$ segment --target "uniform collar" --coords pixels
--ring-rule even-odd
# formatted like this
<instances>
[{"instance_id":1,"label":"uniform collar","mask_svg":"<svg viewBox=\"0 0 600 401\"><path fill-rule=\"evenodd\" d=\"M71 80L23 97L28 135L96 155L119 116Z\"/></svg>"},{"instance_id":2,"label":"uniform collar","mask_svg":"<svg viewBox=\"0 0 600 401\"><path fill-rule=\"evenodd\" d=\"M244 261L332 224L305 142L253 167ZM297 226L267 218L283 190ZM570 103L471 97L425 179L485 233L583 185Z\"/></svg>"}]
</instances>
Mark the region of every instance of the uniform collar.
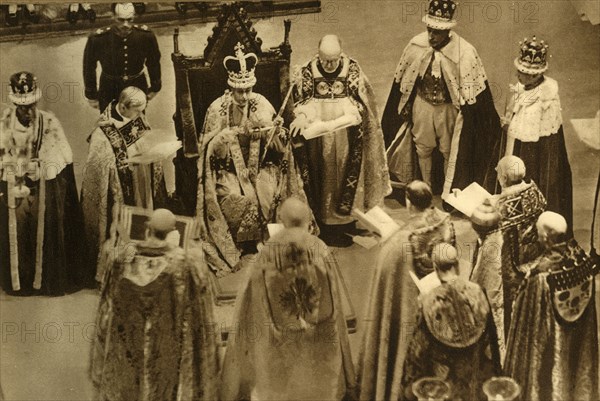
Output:
<instances>
[{"instance_id":1,"label":"uniform collar","mask_svg":"<svg viewBox=\"0 0 600 401\"><path fill-rule=\"evenodd\" d=\"M118 25L113 25L111 28L111 32L112 32L117 36L123 38L128 37L133 32L134 28L134 26L132 26L130 30L126 33L122 32L117 26Z\"/></svg>"}]
</instances>

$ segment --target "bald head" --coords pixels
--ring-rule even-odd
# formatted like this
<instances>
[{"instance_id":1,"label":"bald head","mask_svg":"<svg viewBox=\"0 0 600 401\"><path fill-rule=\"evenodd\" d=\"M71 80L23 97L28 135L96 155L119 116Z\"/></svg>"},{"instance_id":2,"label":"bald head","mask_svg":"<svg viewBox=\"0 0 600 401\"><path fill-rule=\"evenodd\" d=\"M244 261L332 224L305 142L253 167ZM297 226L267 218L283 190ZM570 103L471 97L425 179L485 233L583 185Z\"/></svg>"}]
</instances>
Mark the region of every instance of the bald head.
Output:
<instances>
[{"instance_id":1,"label":"bald head","mask_svg":"<svg viewBox=\"0 0 600 401\"><path fill-rule=\"evenodd\" d=\"M166 209L155 209L152 213L148 222L147 225L150 230L151 234L160 239L165 239L168 233L172 232L176 227L176 219L174 214L170 211Z\"/></svg>"},{"instance_id":2,"label":"bald head","mask_svg":"<svg viewBox=\"0 0 600 401\"><path fill-rule=\"evenodd\" d=\"M434 246L432 250L432 261L435 268L443 272L450 270L458 265L458 253L455 247L450 244L446 243L439 243Z\"/></svg>"},{"instance_id":3,"label":"bald head","mask_svg":"<svg viewBox=\"0 0 600 401\"><path fill-rule=\"evenodd\" d=\"M319 60L323 69L327 72L333 72L337 69L339 65L342 52L341 40L335 35L326 35L320 40L319 45Z\"/></svg>"},{"instance_id":4,"label":"bald head","mask_svg":"<svg viewBox=\"0 0 600 401\"><path fill-rule=\"evenodd\" d=\"M550 245L566 241L566 235L568 228L565 218L559 214L554 212L546 211L539 216L536 225L537 231L541 242Z\"/></svg>"},{"instance_id":5,"label":"bald head","mask_svg":"<svg viewBox=\"0 0 600 401\"><path fill-rule=\"evenodd\" d=\"M119 103L121 103L128 107L141 107L145 108L147 101L147 97L145 93L140 89L133 86L129 86L122 90L119 97Z\"/></svg>"},{"instance_id":6,"label":"bald head","mask_svg":"<svg viewBox=\"0 0 600 401\"><path fill-rule=\"evenodd\" d=\"M292 228L296 227L308 229L310 218L310 211L307 205L299 199L291 197L285 200L280 207L279 212L280 219L283 225L287 228Z\"/></svg>"},{"instance_id":7,"label":"bald head","mask_svg":"<svg viewBox=\"0 0 600 401\"><path fill-rule=\"evenodd\" d=\"M526 168L523 160L516 156L510 155L511 156L506 156L501 159L500 160L497 165L496 170L498 174L498 180L500 184L503 188L520 183L524 179L526 171Z\"/></svg>"}]
</instances>

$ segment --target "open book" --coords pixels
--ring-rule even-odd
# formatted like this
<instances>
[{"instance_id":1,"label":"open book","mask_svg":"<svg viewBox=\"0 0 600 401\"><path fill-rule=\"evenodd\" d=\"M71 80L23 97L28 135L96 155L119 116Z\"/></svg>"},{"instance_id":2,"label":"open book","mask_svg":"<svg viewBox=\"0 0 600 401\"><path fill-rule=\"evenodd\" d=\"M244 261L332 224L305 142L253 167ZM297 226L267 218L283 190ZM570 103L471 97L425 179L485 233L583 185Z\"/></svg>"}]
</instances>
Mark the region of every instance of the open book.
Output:
<instances>
[{"instance_id":1,"label":"open book","mask_svg":"<svg viewBox=\"0 0 600 401\"><path fill-rule=\"evenodd\" d=\"M419 290L420 294L426 294L435 288L441 285L441 282L436 272L430 273L421 279L420 279L411 271L409 271L410 276Z\"/></svg>"},{"instance_id":2,"label":"open book","mask_svg":"<svg viewBox=\"0 0 600 401\"><path fill-rule=\"evenodd\" d=\"M305 130L302 131L301 135L307 140L313 139L324 136L342 129L348 128L357 124L353 123L348 123L336 128L334 131L328 129L325 122L321 121L317 121Z\"/></svg>"},{"instance_id":3,"label":"open book","mask_svg":"<svg viewBox=\"0 0 600 401\"><path fill-rule=\"evenodd\" d=\"M446 197L445 201L457 210L461 212L466 216L470 218L477 207L482 204L485 200L490 198L493 196L477 183L473 182L463 190L454 190L451 194Z\"/></svg>"},{"instance_id":4,"label":"open book","mask_svg":"<svg viewBox=\"0 0 600 401\"><path fill-rule=\"evenodd\" d=\"M375 206L366 213L364 213L357 209L353 209L352 213L359 221L362 226L376 235L383 242L390 238L393 234L399 230L400 226L382 209L378 206Z\"/></svg>"},{"instance_id":5,"label":"open book","mask_svg":"<svg viewBox=\"0 0 600 401\"><path fill-rule=\"evenodd\" d=\"M173 132L162 130L149 130L135 143L128 147L128 162L136 164L147 164L159 162L168 158L176 153L178 149L182 147L182 143L178 140Z\"/></svg>"}]
</instances>

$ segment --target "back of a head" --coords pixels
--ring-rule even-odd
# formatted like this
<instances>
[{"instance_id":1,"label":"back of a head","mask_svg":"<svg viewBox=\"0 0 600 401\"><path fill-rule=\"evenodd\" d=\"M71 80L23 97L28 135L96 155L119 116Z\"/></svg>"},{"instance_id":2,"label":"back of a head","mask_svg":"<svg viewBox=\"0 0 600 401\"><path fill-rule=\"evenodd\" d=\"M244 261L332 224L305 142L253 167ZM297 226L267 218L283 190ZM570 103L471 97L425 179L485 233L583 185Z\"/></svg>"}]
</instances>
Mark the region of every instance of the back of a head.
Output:
<instances>
[{"instance_id":1,"label":"back of a head","mask_svg":"<svg viewBox=\"0 0 600 401\"><path fill-rule=\"evenodd\" d=\"M310 222L310 210L306 204L297 198L292 197L285 200L280 207L279 212L279 216L282 223L286 228L306 228L307 230Z\"/></svg>"},{"instance_id":2,"label":"back of a head","mask_svg":"<svg viewBox=\"0 0 600 401\"><path fill-rule=\"evenodd\" d=\"M119 97L119 103L127 108L131 108L133 107L138 108L145 109L147 102L147 97L145 93L140 89L133 86L129 86L122 90Z\"/></svg>"},{"instance_id":3,"label":"back of a head","mask_svg":"<svg viewBox=\"0 0 600 401\"><path fill-rule=\"evenodd\" d=\"M564 217L556 212L546 211L541 214L538 218L536 226L539 236L555 244L565 242L568 229L568 225Z\"/></svg>"},{"instance_id":4,"label":"back of a head","mask_svg":"<svg viewBox=\"0 0 600 401\"><path fill-rule=\"evenodd\" d=\"M176 229L176 219L174 214L170 211L166 209L155 209L152 213L147 225L155 237L161 239L165 239L167 235L172 231Z\"/></svg>"},{"instance_id":5,"label":"back of a head","mask_svg":"<svg viewBox=\"0 0 600 401\"><path fill-rule=\"evenodd\" d=\"M408 184L406 188L406 196L412 205L420 209L426 209L432 206L432 202L433 196L431 188L428 184L424 182L419 180L415 180Z\"/></svg>"},{"instance_id":6,"label":"back of a head","mask_svg":"<svg viewBox=\"0 0 600 401\"><path fill-rule=\"evenodd\" d=\"M447 271L454 267L458 266L458 253L455 247L448 243L440 243L435 245L432 250L432 260L435 268L443 272Z\"/></svg>"},{"instance_id":7,"label":"back of a head","mask_svg":"<svg viewBox=\"0 0 600 401\"><path fill-rule=\"evenodd\" d=\"M518 157L513 155L509 155L502 158L498 163L496 168L499 178L504 177L505 182L508 186L516 184L521 182L525 177L526 171L526 167L523 160Z\"/></svg>"},{"instance_id":8,"label":"back of a head","mask_svg":"<svg viewBox=\"0 0 600 401\"><path fill-rule=\"evenodd\" d=\"M468 280L461 279L457 268L458 264L458 253L455 247L447 243L437 243L432 250L432 257L438 278L442 284L425 293L420 296L422 304L423 317L429 331L438 341L454 349L463 349L476 343L485 333L490 317L490 310L488 301L480 286ZM457 320L457 315L462 318Z\"/></svg>"}]
</instances>

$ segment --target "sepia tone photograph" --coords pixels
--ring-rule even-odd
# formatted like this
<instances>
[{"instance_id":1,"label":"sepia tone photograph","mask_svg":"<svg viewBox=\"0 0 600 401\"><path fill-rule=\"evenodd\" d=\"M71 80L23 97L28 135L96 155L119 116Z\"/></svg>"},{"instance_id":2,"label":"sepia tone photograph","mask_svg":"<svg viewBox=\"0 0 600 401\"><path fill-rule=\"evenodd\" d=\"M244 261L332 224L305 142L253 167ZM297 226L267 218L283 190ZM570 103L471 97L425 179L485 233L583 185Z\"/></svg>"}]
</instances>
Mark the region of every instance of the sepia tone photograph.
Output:
<instances>
[{"instance_id":1,"label":"sepia tone photograph","mask_svg":"<svg viewBox=\"0 0 600 401\"><path fill-rule=\"evenodd\" d=\"M303 0L110 3L0 2L0 401L600 401L600 121L600 3L596 0Z\"/></svg>"}]
</instances>

